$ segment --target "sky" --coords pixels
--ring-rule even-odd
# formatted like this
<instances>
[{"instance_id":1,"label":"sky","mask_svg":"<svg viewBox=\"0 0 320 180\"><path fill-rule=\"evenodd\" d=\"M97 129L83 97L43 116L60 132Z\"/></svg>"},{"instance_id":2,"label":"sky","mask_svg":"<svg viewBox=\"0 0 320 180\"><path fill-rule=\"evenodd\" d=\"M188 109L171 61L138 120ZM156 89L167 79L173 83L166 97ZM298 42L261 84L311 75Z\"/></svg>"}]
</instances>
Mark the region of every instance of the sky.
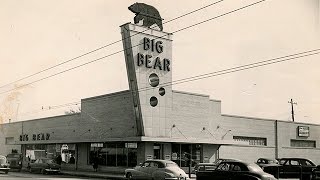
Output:
<instances>
[{"instance_id":1,"label":"sky","mask_svg":"<svg viewBox=\"0 0 320 180\"><path fill-rule=\"evenodd\" d=\"M1 0L0 5L0 123L20 121L64 114L66 111L79 109L81 99L129 89L127 78L124 56L122 52L49 78L47 77L124 49L121 42L109 46L67 63L62 63L121 39L120 26L128 22L133 22L134 14L126 8L137 1L127 0L116 1L109 0ZM172 69L173 81L243 65L320 48L320 29L319 0L267 0L253 6L173 34L173 46ZM320 124L320 68L319 54L284 62L175 85L174 90L184 91L209 95L211 99L222 100L222 114L235 115L291 121L291 106L288 102L292 98L298 105L294 105L295 113L295 121L299 122ZM174 32L183 28L231 11L255 2L254 0L245 0L237 1L226 0L164 25L164 32ZM165 22L215 2L210 0L186 1L179 0L175 1L164 0L160 1L142 0L141 2L151 5L157 8ZM54 68L49 68L61 64Z\"/></svg>"}]
</instances>

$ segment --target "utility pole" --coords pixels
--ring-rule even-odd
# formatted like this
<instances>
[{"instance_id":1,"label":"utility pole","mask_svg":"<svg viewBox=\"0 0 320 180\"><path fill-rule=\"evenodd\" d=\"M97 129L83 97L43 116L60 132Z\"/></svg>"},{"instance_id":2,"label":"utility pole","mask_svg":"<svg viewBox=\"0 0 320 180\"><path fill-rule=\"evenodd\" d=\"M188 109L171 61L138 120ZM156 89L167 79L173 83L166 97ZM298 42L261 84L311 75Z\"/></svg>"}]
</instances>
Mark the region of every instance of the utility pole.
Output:
<instances>
[{"instance_id":1,"label":"utility pole","mask_svg":"<svg viewBox=\"0 0 320 180\"><path fill-rule=\"evenodd\" d=\"M294 123L294 110L293 105L297 105L297 104L295 101L294 103L292 99L289 101L287 102L291 104L291 108L292 120Z\"/></svg>"}]
</instances>

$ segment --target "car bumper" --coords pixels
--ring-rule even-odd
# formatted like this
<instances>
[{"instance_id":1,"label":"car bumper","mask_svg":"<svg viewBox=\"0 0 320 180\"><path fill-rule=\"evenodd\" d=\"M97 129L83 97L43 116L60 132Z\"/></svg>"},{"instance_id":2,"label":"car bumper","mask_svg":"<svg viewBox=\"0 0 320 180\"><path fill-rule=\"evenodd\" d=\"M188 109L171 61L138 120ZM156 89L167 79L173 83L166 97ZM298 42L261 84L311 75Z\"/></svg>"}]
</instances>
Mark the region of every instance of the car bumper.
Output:
<instances>
[{"instance_id":1,"label":"car bumper","mask_svg":"<svg viewBox=\"0 0 320 180\"><path fill-rule=\"evenodd\" d=\"M0 168L0 171L6 171L10 170L10 168Z\"/></svg>"},{"instance_id":2,"label":"car bumper","mask_svg":"<svg viewBox=\"0 0 320 180\"><path fill-rule=\"evenodd\" d=\"M165 178L165 180L189 180L189 178L187 177L169 177Z\"/></svg>"},{"instance_id":3,"label":"car bumper","mask_svg":"<svg viewBox=\"0 0 320 180\"><path fill-rule=\"evenodd\" d=\"M60 170L58 169L52 169L48 168L44 170L47 172L60 172Z\"/></svg>"}]
</instances>

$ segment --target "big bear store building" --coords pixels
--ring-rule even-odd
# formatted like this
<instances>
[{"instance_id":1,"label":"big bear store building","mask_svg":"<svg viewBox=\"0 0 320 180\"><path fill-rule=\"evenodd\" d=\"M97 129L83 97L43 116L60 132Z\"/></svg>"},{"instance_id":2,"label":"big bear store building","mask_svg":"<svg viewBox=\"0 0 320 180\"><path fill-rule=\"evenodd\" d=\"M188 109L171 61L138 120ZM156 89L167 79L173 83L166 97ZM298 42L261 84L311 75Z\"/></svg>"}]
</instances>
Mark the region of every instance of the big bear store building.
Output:
<instances>
[{"instance_id":1,"label":"big bear store building","mask_svg":"<svg viewBox=\"0 0 320 180\"><path fill-rule=\"evenodd\" d=\"M87 170L92 170L92 162L94 154L99 156L99 170L112 172L121 171L128 167L132 167L149 159L165 159L174 161L187 171L189 158L192 165L201 162L212 162L219 158L235 158L254 163L260 157L272 158L285 157L303 157L308 158L319 164L320 160L319 142L320 138L320 126L315 124L308 124L258 118L227 115L221 114L221 101L210 99L208 95L172 90L172 73L174 69L172 55L172 34L129 23L121 25L121 29L129 86L129 90L93 97L81 99L81 113L3 124L1 126L1 148L1 154L7 154L13 149L18 149L23 154L25 167L29 158L34 159L40 157L54 158L61 154L63 160L62 169ZM72 156L76 161L70 161Z\"/></svg>"}]
</instances>

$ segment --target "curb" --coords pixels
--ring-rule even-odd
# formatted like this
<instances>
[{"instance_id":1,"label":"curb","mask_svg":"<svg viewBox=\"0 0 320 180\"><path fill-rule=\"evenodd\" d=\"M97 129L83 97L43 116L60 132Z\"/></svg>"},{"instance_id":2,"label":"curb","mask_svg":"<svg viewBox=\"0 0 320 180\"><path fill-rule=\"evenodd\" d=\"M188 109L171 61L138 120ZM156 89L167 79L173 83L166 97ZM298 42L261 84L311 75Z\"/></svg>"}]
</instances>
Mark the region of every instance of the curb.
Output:
<instances>
[{"instance_id":1,"label":"curb","mask_svg":"<svg viewBox=\"0 0 320 180\"><path fill-rule=\"evenodd\" d=\"M120 175L104 174L94 174L88 173L82 172L84 173L79 173L71 172L61 171L60 174L73 176L84 177L98 178L111 179L127 179L125 178L124 177Z\"/></svg>"}]
</instances>

